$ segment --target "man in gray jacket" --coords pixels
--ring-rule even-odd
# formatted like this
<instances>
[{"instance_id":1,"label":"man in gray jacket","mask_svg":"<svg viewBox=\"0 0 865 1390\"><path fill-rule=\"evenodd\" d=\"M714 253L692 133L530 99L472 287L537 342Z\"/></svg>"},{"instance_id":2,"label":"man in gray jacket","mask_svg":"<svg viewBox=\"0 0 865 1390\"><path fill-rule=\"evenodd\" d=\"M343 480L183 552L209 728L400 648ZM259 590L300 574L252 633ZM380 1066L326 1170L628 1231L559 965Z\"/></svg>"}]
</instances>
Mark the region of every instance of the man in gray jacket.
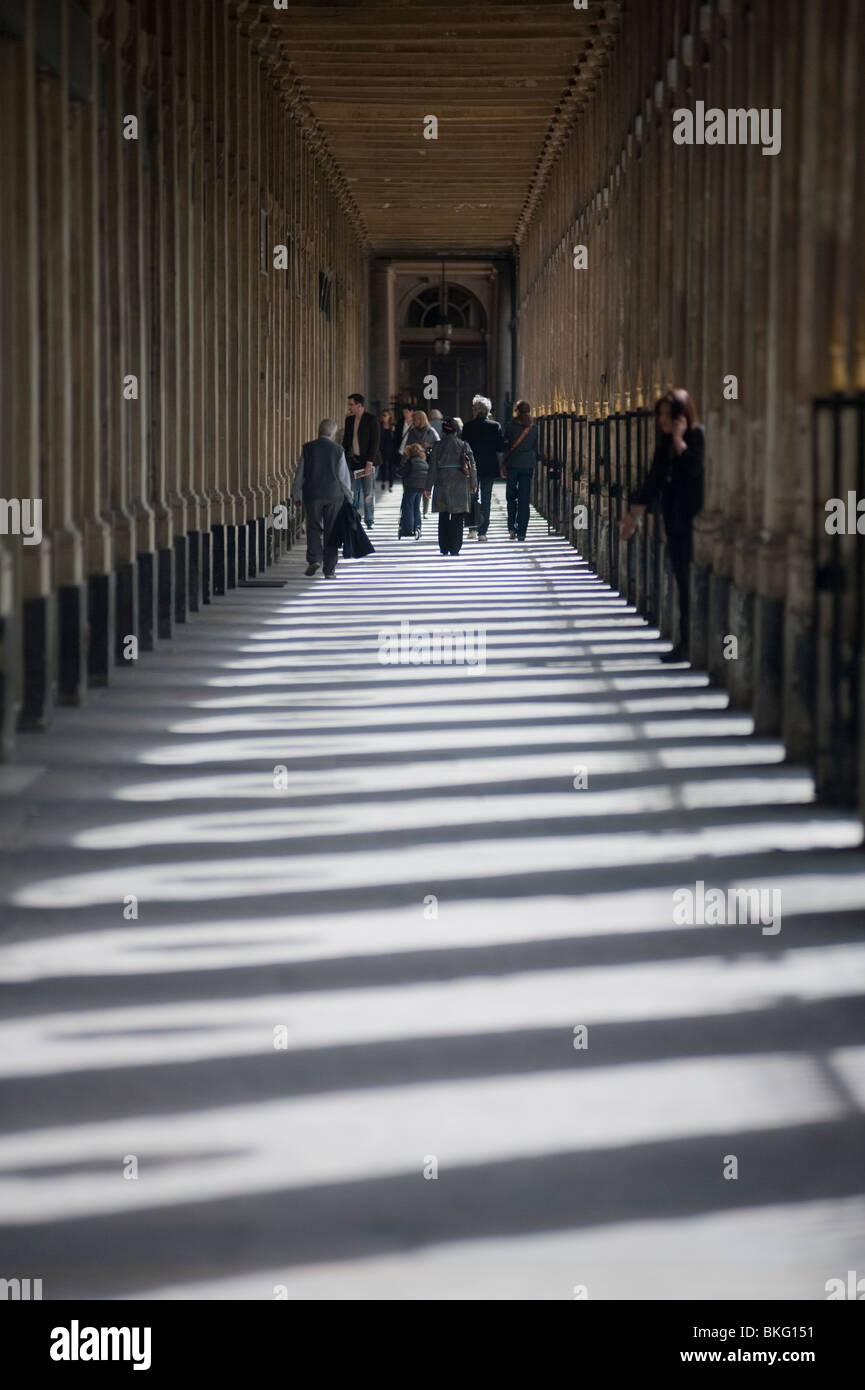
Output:
<instances>
[{"instance_id":1,"label":"man in gray jacket","mask_svg":"<svg viewBox=\"0 0 865 1390\"><path fill-rule=\"evenodd\" d=\"M323 561L325 578L334 578L338 558L338 546L326 544L326 539L344 502L352 503L352 485L344 450L335 440L338 423L328 417L320 422L317 440L304 443L292 489L292 497L297 507L305 504L307 537L307 576L314 575Z\"/></svg>"}]
</instances>

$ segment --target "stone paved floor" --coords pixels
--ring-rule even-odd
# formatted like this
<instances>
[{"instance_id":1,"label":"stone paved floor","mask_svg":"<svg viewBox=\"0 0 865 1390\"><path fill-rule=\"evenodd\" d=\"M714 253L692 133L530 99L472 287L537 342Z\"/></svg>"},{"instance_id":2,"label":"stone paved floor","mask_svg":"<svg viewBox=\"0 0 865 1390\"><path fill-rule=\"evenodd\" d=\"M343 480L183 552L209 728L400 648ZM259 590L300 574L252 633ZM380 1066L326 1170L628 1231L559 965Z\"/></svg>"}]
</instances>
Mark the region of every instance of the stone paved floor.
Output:
<instances>
[{"instance_id":1,"label":"stone paved floor","mask_svg":"<svg viewBox=\"0 0 865 1390\"><path fill-rule=\"evenodd\" d=\"M440 557L431 520L420 542L396 541L396 492L378 508L374 558L341 565L336 582L304 578L297 550L278 569L286 587L235 591L77 710L60 712L48 734L23 738L0 774L4 926L0 943L0 1276L43 1278L44 1297L298 1298L571 1299L583 1288L590 1298L823 1299L827 1279L865 1270L865 860L857 821L814 804L812 782L696 671L662 666L657 635L534 515L526 544L509 542L498 490L490 543ZM383 664L404 619L416 640L433 624L484 630L471 664ZM762 922L688 923L675 906L699 885L780 893Z\"/></svg>"}]
</instances>

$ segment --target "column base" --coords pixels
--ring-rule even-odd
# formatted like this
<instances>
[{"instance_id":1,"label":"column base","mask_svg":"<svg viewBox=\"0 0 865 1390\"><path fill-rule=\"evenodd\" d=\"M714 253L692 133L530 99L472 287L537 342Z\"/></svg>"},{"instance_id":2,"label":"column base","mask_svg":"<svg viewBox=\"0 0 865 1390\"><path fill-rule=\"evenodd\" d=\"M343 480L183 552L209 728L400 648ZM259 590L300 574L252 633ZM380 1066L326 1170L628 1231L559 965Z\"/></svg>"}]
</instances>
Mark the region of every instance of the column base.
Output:
<instances>
[{"instance_id":1,"label":"column base","mask_svg":"<svg viewBox=\"0 0 865 1390\"><path fill-rule=\"evenodd\" d=\"M187 592L188 612L199 612L202 604L202 537L199 531L190 531L186 536L188 565L187 572L187 580L188 588Z\"/></svg>"},{"instance_id":2,"label":"column base","mask_svg":"<svg viewBox=\"0 0 865 1390\"><path fill-rule=\"evenodd\" d=\"M258 572L258 559L256 523L253 519L246 523L246 530L247 540L246 544L247 564L247 579L254 579Z\"/></svg>"},{"instance_id":3,"label":"column base","mask_svg":"<svg viewBox=\"0 0 865 1390\"><path fill-rule=\"evenodd\" d=\"M710 578L709 587L708 657L707 668L712 679L719 684L725 684L727 675L726 668L728 664L723 658L723 638L729 631L729 608L730 578L713 573Z\"/></svg>"},{"instance_id":4,"label":"column base","mask_svg":"<svg viewBox=\"0 0 865 1390\"><path fill-rule=\"evenodd\" d=\"M709 614L710 567L704 564L693 564L691 575L691 611L689 627L689 655L692 664L699 669L704 670L708 669L708 660L709 644L708 640Z\"/></svg>"},{"instance_id":5,"label":"column base","mask_svg":"<svg viewBox=\"0 0 865 1390\"><path fill-rule=\"evenodd\" d=\"M80 705L86 683L85 598L84 585L65 585L58 588L56 599L58 643L57 700L59 705L70 706Z\"/></svg>"},{"instance_id":6,"label":"column base","mask_svg":"<svg viewBox=\"0 0 865 1390\"><path fill-rule=\"evenodd\" d=\"M55 677L52 656L55 649L53 640L56 623L54 596L42 596L25 599L22 604L22 699L17 728L23 731L37 731L47 727L53 702Z\"/></svg>"},{"instance_id":7,"label":"column base","mask_svg":"<svg viewBox=\"0 0 865 1390\"><path fill-rule=\"evenodd\" d=\"M136 566L132 563L119 566L115 573L115 645L114 660L116 665L122 666L126 664L124 649L126 637L138 635L138 594Z\"/></svg>"},{"instance_id":8,"label":"column base","mask_svg":"<svg viewBox=\"0 0 865 1390\"><path fill-rule=\"evenodd\" d=\"M783 694L782 737L789 756L794 761L812 762L814 751L814 628L812 616L787 608L784 617L783 654L784 675Z\"/></svg>"},{"instance_id":9,"label":"column base","mask_svg":"<svg viewBox=\"0 0 865 1390\"><path fill-rule=\"evenodd\" d=\"M179 624L185 623L187 618L188 590L188 547L186 535L175 536L173 544L174 554L174 623Z\"/></svg>"},{"instance_id":10,"label":"column base","mask_svg":"<svg viewBox=\"0 0 865 1390\"><path fill-rule=\"evenodd\" d=\"M137 557L139 624L139 650L144 651L153 651L157 628L156 605L156 556L154 552L140 552Z\"/></svg>"},{"instance_id":11,"label":"column base","mask_svg":"<svg viewBox=\"0 0 865 1390\"><path fill-rule=\"evenodd\" d=\"M200 538L201 597L202 606L210 603L212 592L212 537L209 531L199 532Z\"/></svg>"},{"instance_id":12,"label":"column base","mask_svg":"<svg viewBox=\"0 0 865 1390\"><path fill-rule=\"evenodd\" d=\"M226 550L226 590L235 589L238 581L237 542L239 527L233 524L225 526Z\"/></svg>"},{"instance_id":13,"label":"column base","mask_svg":"<svg viewBox=\"0 0 865 1390\"><path fill-rule=\"evenodd\" d=\"M725 670L725 683L730 693L732 706L741 709L750 709L753 699L754 684L753 680L754 666L754 594L731 582L728 601L728 631L724 636L731 635L737 637L737 656L735 660L723 658L723 651L726 644L722 641L722 657Z\"/></svg>"},{"instance_id":14,"label":"column base","mask_svg":"<svg viewBox=\"0 0 865 1390\"><path fill-rule=\"evenodd\" d=\"M173 636L174 580L174 552L173 548L162 548L156 552L156 590L157 638L162 639L169 639Z\"/></svg>"},{"instance_id":15,"label":"column base","mask_svg":"<svg viewBox=\"0 0 865 1390\"><path fill-rule=\"evenodd\" d=\"M265 517L261 516L254 523L256 529L258 558L258 567L260 571L264 571L268 565L267 548L267 529Z\"/></svg>"},{"instance_id":16,"label":"column base","mask_svg":"<svg viewBox=\"0 0 865 1390\"><path fill-rule=\"evenodd\" d=\"M224 524L220 523L211 527L212 558L211 563L211 591L214 596L224 596L226 591L226 528Z\"/></svg>"},{"instance_id":17,"label":"column base","mask_svg":"<svg viewBox=\"0 0 865 1390\"><path fill-rule=\"evenodd\" d=\"M115 576L111 574L89 575L87 582L87 614L89 633L87 648L87 675L88 685L94 687L108 686L111 661L111 649L112 635L115 629Z\"/></svg>"},{"instance_id":18,"label":"column base","mask_svg":"<svg viewBox=\"0 0 865 1390\"><path fill-rule=\"evenodd\" d=\"M754 607L754 675L755 687L753 701L755 732L764 735L777 735L781 731L783 700L783 655L784 609L783 600L757 596Z\"/></svg>"},{"instance_id":19,"label":"column base","mask_svg":"<svg viewBox=\"0 0 865 1390\"><path fill-rule=\"evenodd\" d=\"M0 757L5 756L11 749L14 740L18 653L16 641L16 628L12 614L0 615Z\"/></svg>"}]
</instances>

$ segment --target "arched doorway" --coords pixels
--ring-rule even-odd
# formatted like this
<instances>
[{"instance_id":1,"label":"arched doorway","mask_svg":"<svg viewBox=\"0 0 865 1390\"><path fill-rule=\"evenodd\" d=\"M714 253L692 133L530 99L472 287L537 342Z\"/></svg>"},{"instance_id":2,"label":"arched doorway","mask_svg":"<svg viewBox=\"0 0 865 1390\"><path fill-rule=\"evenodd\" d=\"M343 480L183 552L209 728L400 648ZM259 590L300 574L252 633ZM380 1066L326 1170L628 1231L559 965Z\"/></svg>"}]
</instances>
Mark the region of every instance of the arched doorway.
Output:
<instances>
[{"instance_id":1,"label":"arched doorway","mask_svg":"<svg viewBox=\"0 0 865 1390\"><path fill-rule=\"evenodd\" d=\"M436 407L445 415L460 415L464 420L470 418L472 396L486 391L488 379L488 322L486 310L478 297L464 285L450 281L445 284L448 327L441 324L442 284L428 285L410 298L405 308L400 326L399 355L399 398L418 404L428 412Z\"/></svg>"}]
</instances>

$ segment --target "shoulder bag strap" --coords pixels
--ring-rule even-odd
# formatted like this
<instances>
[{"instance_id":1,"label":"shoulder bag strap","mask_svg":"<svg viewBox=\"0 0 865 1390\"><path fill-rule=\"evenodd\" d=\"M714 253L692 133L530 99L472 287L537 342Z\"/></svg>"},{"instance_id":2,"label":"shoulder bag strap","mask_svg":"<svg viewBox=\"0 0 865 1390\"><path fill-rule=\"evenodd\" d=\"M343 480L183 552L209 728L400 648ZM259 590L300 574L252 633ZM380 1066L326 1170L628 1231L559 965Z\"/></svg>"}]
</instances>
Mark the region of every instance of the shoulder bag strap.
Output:
<instances>
[{"instance_id":1,"label":"shoulder bag strap","mask_svg":"<svg viewBox=\"0 0 865 1390\"><path fill-rule=\"evenodd\" d=\"M513 452L522 442L530 431L535 422L533 420L512 443L508 446L507 453Z\"/></svg>"}]
</instances>

